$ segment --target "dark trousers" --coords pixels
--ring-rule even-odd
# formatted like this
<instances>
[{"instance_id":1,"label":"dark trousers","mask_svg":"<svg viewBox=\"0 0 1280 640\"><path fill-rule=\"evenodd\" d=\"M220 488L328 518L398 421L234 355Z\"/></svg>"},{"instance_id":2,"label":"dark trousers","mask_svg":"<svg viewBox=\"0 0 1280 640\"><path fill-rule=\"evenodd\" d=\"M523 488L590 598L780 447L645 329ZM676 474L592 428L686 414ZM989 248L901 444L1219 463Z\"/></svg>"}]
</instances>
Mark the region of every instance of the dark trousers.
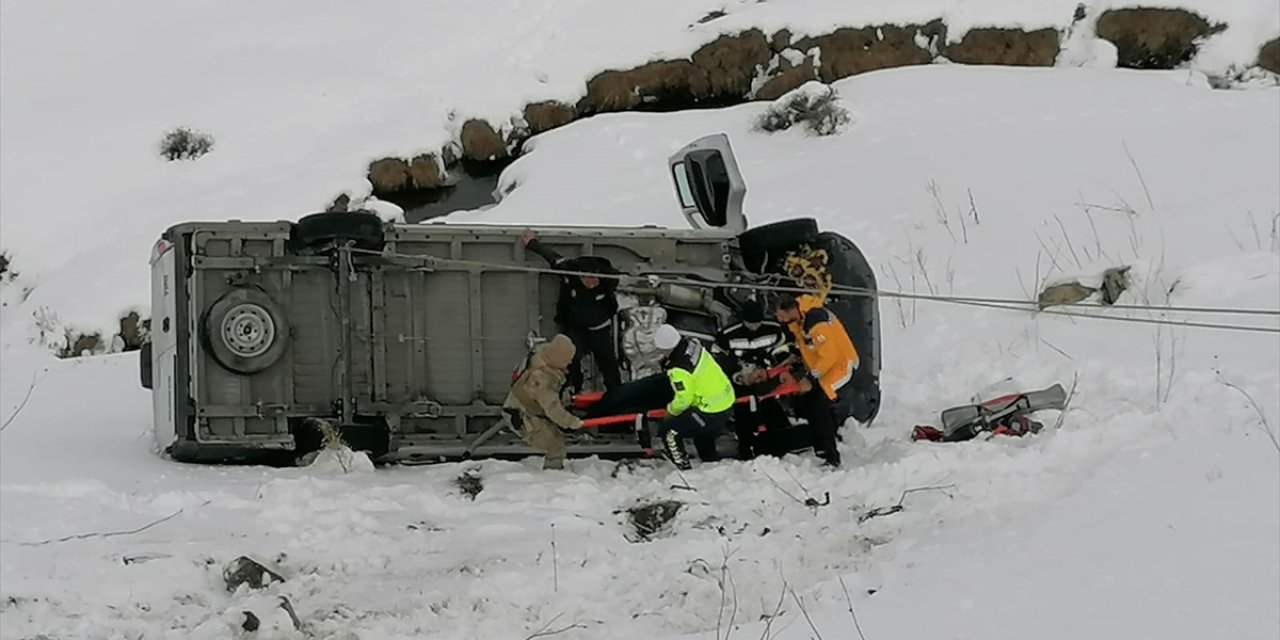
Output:
<instances>
[{"instance_id":1,"label":"dark trousers","mask_svg":"<svg viewBox=\"0 0 1280 640\"><path fill-rule=\"evenodd\" d=\"M730 415L728 410L717 413L705 413L692 408L677 416L668 417L660 422L658 432L658 440L677 467L689 469L689 464L683 441L686 437L692 439L699 458L705 462L717 461L719 457L715 444L718 435L725 427Z\"/></svg>"},{"instance_id":2,"label":"dark trousers","mask_svg":"<svg viewBox=\"0 0 1280 640\"><path fill-rule=\"evenodd\" d=\"M613 335L612 324L596 329L589 329L574 327L563 327L563 331L572 341L577 349L567 374L567 385L576 391L581 391L583 387L584 375L582 368L582 360L588 352L592 355L597 368L601 372L606 390L616 388L621 382Z\"/></svg>"},{"instance_id":3,"label":"dark trousers","mask_svg":"<svg viewBox=\"0 0 1280 640\"><path fill-rule=\"evenodd\" d=\"M585 414L587 418L633 413L640 413L664 407L673 399L673 391L667 375L663 372L630 381L614 387L605 392L601 399L586 410Z\"/></svg>"},{"instance_id":4,"label":"dark trousers","mask_svg":"<svg viewBox=\"0 0 1280 640\"><path fill-rule=\"evenodd\" d=\"M758 455L782 456L787 452L785 441L785 431L790 428L790 420L780 402L775 398L768 398L758 402L754 411L748 403L734 405L734 430L737 437L739 459L748 460ZM760 390L749 387L734 387L739 397L749 394L761 394ZM763 425L764 431L759 430Z\"/></svg>"},{"instance_id":5,"label":"dark trousers","mask_svg":"<svg viewBox=\"0 0 1280 640\"><path fill-rule=\"evenodd\" d=\"M809 392L795 397L793 405L798 415L807 421L813 434L815 452L826 462L836 466L840 465L840 455L837 448L837 437L836 407L816 382Z\"/></svg>"}]
</instances>

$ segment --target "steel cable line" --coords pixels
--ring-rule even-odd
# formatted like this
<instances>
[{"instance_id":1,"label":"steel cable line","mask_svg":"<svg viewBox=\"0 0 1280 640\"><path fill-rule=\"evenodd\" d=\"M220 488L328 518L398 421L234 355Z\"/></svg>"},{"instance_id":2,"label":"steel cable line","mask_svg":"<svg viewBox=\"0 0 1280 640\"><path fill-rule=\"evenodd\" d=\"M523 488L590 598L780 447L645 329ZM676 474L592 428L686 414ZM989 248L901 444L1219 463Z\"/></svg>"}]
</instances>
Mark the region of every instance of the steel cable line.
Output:
<instances>
[{"instance_id":1,"label":"steel cable line","mask_svg":"<svg viewBox=\"0 0 1280 640\"><path fill-rule=\"evenodd\" d=\"M1071 317L1198 328L1230 330L1280 334L1280 327L1202 322L1169 318L1142 318L1096 314L1064 309L1040 309L1036 302L1026 300L897 292L836 285L829 292L833 294L868 297L916 300L1013 311L1029 311ZM568 276L586 276L619 280L637 278L660 284L674 284L700 288L734 289L790 293L813 293L809 290L799 287L751 283L716 282L658 275L641 276L558 269L551 267L509 264L414 254L392 253L352 248L353 252L378 256L389 256L418 260L428 265L440 264L497 270ZM1266 317L1280 317L1280 310L1242 309L1219 307L1188 307L1126 304L1122 305L1083 305L1078 308L1141 310L1182 313L1248 315Z\"/></svg>"},{"instance_id":2,"label":"steel cable line","mask_svg":"<svg viewBox=\"0 0 1280 640\"><path fill-rule=\"evenodd\" d=\"M1253 325L1237 325L1222 323L1215 323L1167 318L1118 316L1086 313L1064 309L1051 308L1039 310L1035 313L1040 313L1077 318L1108 320L1113 321L1197 328L1229 330L1264 333L1280 334L1280 327L1269 327ZM1023 308L998 304L963 301L946 301L954 304L984 308L1014 311L1027 311ZM1102 309L1107 307L1091 307Z\"/></svg>"}]
</instances>

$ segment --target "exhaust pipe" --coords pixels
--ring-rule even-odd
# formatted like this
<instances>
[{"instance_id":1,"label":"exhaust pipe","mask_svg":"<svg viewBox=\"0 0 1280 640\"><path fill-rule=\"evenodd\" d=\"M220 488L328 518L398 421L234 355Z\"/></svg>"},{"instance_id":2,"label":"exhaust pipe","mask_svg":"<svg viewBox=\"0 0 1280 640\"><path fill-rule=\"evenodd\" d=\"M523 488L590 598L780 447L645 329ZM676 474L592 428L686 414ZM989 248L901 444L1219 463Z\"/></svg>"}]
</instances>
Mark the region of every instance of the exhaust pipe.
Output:
<instances>
[{"instance_id":1,"label":"exhaust pipe","mask_svg":"<svg viewBox=\"0 0 1280 640\"><path fill-rule=\"evenodd\" d=\"M714 290L710 288L700 288L692 286L669 283L663 283L655 286L649 283L644 286L637 286L624 283L618 289L639 295L650 296L662 304L674 307L702 311L715 315L723 322L727 322L732 316L732 309L714 298Z\"/></svg>"}]
</instances>

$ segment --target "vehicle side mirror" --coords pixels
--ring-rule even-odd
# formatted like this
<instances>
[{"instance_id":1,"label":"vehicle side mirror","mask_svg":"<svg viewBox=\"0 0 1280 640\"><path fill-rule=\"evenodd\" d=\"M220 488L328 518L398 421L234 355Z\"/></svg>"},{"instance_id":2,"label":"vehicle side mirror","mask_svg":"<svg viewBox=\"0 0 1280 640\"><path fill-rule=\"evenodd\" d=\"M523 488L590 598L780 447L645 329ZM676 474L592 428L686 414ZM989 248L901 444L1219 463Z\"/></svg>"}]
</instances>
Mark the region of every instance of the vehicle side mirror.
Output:
<instances>
[{"instance_id":1,"label":"vehicle side mirror","mask_svg":"<svg viewBox=\"0 0 1280 640\"><path fill-rule=\"evenodd\" d=\"M696 207L710 226L723 227L727 219L727 210L730 187L730 180L723 157L718 150L711 149L692 152L684 164L688 180L691 184L693 196L696 201Z\"/></svg>"},{"instance_id":2,"label":"vehicle side mirror","mask_svg":"<svg viewBox=\"0 0 1280 640\"><path fill-rule=\"evenodd\" d=\"M669 163L680 206L694 228L721 228L739 232L745 229L746 221L741 209L746 189L725 134L714 134L695 141L670 158Z\"/></svg>"}]
</instances>

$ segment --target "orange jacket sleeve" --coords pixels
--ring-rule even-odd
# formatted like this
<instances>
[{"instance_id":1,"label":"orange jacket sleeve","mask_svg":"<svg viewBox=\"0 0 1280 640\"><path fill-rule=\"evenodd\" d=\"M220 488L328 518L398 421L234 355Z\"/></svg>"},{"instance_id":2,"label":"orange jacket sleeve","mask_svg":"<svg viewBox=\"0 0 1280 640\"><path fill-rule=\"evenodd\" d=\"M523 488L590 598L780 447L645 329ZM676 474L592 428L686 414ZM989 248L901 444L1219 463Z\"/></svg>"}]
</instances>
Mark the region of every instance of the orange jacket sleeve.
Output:
<instances>
[{"instance_id":1,"label":"orange jacket sleeve","mask_svg":"<svg viewBox=\"0 0 1280 640\"><path fill-rule=\"evenodd\" d=\"M838 394L838 390L850 381L854 372L860 363L858 354L849 337L837 319L813 323L808 332L808 339L813 348L807 352L806 364L819 380L828 397L833 398Z\"/></svg>"},{"instance_id":2,"label":"orange jacket sleeve","mask_svg":"<svg viewBox=\"0 0 1280 640\"><path fill-rule=\"evenodd\" d=\"M836 367L840 367L843 363L844 358L831 323L822 321L809 330L809 338L814 345L814 356L809 365L814 374L825 381L827 377Z\"/></svg>"}]
</instances>

